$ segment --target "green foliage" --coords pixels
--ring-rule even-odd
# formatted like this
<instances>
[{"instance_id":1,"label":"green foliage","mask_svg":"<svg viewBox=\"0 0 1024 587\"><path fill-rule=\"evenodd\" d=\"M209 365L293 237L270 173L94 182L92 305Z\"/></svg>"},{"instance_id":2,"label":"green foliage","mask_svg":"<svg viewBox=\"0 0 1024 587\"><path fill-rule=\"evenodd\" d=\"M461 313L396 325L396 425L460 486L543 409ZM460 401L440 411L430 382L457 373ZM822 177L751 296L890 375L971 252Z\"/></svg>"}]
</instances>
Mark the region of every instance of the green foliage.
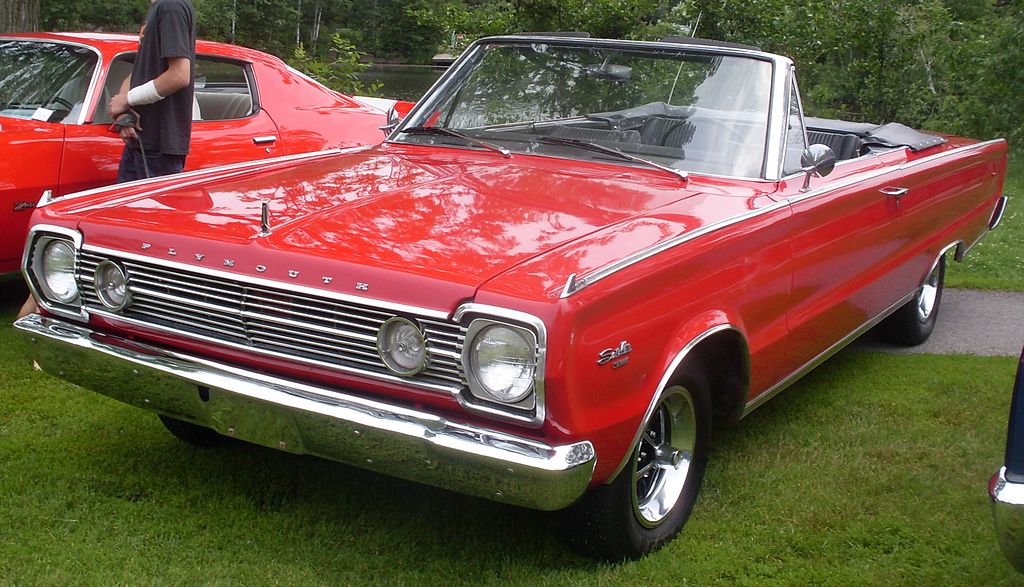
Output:
<instances>
[{"instance_id":1,"label":"green foliage","mask_svg":"<svg viewBox=\"0 0 1024 587\"><path fill-rule=\"evenodd\" d=\"M370 66L360 60L366 53L356 50L354 45L340 34L335 34L331 39L326 61L310 55L301 44L294 49L289 64L334 90L348 94L373 95L379 92L379 84L367 86L359 80L358 75Z\"/></svg>"},{"instance_id":2,"label":"green foliage","mask_svg":"<svg viewBox=\"0 0 1024 587\"><path fill-rule=\"evenodd\" d=\"M87 2L78 0L49 0L40 4L40 20L43 30L54 31L95 30L136 33L144 20L149 4L149 0L91 0Z\"/></svg>"}]
</instances>

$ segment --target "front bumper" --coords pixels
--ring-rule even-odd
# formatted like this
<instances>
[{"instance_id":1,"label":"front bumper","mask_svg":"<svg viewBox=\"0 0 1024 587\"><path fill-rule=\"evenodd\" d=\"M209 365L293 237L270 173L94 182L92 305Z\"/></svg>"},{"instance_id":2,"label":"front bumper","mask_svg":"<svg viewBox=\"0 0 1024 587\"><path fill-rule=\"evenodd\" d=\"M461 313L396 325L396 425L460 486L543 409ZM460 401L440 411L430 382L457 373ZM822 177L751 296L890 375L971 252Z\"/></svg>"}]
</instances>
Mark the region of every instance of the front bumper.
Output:
<instances>
[{"instance_id":1,"label":"front bumper","mask_svg":"<svg viewBox=\"0 0 1024 587\"><path fill-rule=\"evenodd\" d=\"M62 320L33 314L15 322L15 329L31 340L31 356L46 372L126 403L213 429L220 433L291 453L310 454L399 477L515 505L544 510L559 510L575 502L589 485L597 458L589 441L552 447L534 440L449 421L432 414L277 377L125 339Z\"/></svg>"},{"instance_id":2,"label":"front bumper","mask_svg":"<svg viewBox=\"0 0 1024 587\"><path fill-rule=\"evenodd\" d=\"M1006 478L1006 470L1004 466L992 478L989 484L989 493L991 497L996 530L1001 549L1009 562L1020 572L1024 572L1024 483L1011 481Z\"/></svg>"}]
</instances>

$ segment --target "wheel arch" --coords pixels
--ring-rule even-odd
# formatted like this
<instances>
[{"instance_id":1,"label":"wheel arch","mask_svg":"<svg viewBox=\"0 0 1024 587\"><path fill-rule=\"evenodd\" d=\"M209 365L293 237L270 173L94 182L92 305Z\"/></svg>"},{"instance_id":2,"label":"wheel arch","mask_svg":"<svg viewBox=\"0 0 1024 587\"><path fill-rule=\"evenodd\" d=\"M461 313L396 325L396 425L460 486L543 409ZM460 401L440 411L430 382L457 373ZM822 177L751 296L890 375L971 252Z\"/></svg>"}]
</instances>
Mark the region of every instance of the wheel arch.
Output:
<instances>
[{"instance_id":1,"label":"wheel arch","mask_svg":"<svg viewBox=\"0 0 1024 587\"><path fill-rule=\"evenodd\" d=\"M749 389L750 375L749 352L745 334L740 328L731 322L723 321L701 331L695 335L673 338L679 343L673 347L679 350L672 354L649 401L647 408L638 424L633 438L615 470L604 483L612 483L624 469L642 434L645 424L664 395L684 374L693 370L699 370L708 384L713 417L717 420L737 421L741 415Z\"/></svg>"}]
</instances>

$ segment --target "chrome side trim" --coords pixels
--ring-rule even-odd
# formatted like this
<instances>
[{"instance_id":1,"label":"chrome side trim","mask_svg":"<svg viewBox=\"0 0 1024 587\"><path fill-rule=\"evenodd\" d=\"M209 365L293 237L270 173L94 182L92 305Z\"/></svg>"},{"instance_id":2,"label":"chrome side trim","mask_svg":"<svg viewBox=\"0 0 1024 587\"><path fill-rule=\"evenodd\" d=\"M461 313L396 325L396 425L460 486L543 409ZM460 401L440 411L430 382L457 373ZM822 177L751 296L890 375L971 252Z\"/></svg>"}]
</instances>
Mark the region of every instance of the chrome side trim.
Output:
<instances>
[{"instance_id":1,"label":"chrome side trim","mask_svg":"<svg viewBox=\"0 0 1024 587\"><path fill-rule=\"evenodd\" d=\"M639 427L625 455L613 473L607 479L606 484L612 483L628 463L633 454L648 421L667 390L669 382L684 359L698 344L715 334L730 330L734 331L742 336L742 332L733 325L727 323L710 328L699 335L686 344L681 351L677 354L663 374L656 391L640 422Z\"/></svg>"},{"instance_id":2,"label":"chrome side trim","mask_svg":"<svg viewBox=\"0 0 1024 587\"><path fill-rule=\"evenodd\" d=\"M917 296L917 288L870 320L866 322L837 342L820 353L816 357L752 400L748 401L740 417L742 419L825 361L844 348L853 341L879 323L902 306Z\"/></svg>"},{"instance_id":3,"label":"chrome side trim","mask_svg":"<svg viewBox=\"0 0 1024 587\"><path fill-rule=\"evenodd\" d=\"M216 174L230 172L230 175L217 178L221 180L231 179L256 168L284 163L300 161L307 159L311 160L343 154L348 154L369 149L373 146L364 146L344 149L332 149L243 162L201 169L175 174L172 179L185 181L176 182L170 187L165 189L176 189L194 186L206 181ZM168 181L169 176L158 176L114 185L110 185L83 191L71 193L50 201L62 201L90 196L107 192L115 192L123 189ZM132 198L142 197L154 194L157 190L132 195Z\"/></svg>"},{"instance_id":4,"label":"chrome side trim","mask_svg":"<svg viewBox=\"0 0 1024 587\"><path fill-rule=\"evenodd\" d=\"M560 297L564 299L601 280L633 265L682 244L748 219L789 207L789 203L785 200L771 204L764 208L752 211L708 225L672 238L649 248L637 252L618 261L608 265L584 277L573 274L564 287Z\"/></svg>"},{"instance_id":5,"label":"chrome side trim","mask_svg":"<svg viewBox=\"0 0 1024 587\"><path fill-rule=\"evenodd\" d=\"M204 426L226 435L297 454L310 454L399 477L515 505L545 510L561 509L573 503L587 489L597 458L592 443L584 440L555 447L531 438L444 419L432 413L353 395L346 392L281 378L137 342L33 313L15 323L15 331L30 341L31 354L44 371L131 405Z\"/></svg>"},{"instance_id":6,"label":"chrome side trim","mask_svg":"<svg viewBox=\"0 0 1024 587\"><path fill-rule=\"evenodd\" d=\"M997 203L996 208L989 223L989 230L995 230L1000 224L1005 212L1008 201L1008 196L1002 194Z\"/></svg>"},{"instance_id":7,"label":"chrome side trim","mask_svg":"<svg viewBox=\"0 0 1024 587\"><path fill-rule=\"evenodd\" d=\"M527 326L534 331L537 338L537 367L534 379L534 385L536 402L533 417L526 418L495 407L470 403L460 394L455 395L461 406L468 410L480 412L503 419L538 427L544 422L546 414L545 403L545 385L547 336L545 323L539 318L530 314L500 307L474 303L467 303L458 307L452 318L457 323L461 324L467 315L477 315L483 318L493 318L499 321L511 321ZM468 365L463 364L463 368L468 370ZM463 345L472 341L464 340Z\"/></svg>"},{"instance_id":8,"label":"chrome side trim","mask_svg":"<svg viewBox=\"0 0 1024 587\"><path fill-rule=\"evenodd\" d=\"M448 319L449 315L446 311L417 307L405 304L390 302L325 290L282 281L277 281L248 275L192 265L114 249L85 244L82 250L97 254L135 260L174 269L178 269L235 281L245 284L279 289L283 288L306 295L317 296L338 301L372 306L390 311L409 313L436 319Z\"/></svg>"},{"instance_id":9,"label":"chrome side trim","mask_svg":"<svg viewBox=\"0 0 1024 587\"><path fill-rule=\"evenodd\" d=\"M576 288L571 290L566 286L559 297L566 298L591 285L600 280L660 253L699 237L800 202L894 172L910 169L948 157L982 149L995 144L1005 143L1005 139L995 139L942 152L894 167L877 170L855 175L836 183L811 190L758 210L752 211L705 226L694 231L677 236L598 269L586 276L576 276Z\"/></svg>"}]
</instances>

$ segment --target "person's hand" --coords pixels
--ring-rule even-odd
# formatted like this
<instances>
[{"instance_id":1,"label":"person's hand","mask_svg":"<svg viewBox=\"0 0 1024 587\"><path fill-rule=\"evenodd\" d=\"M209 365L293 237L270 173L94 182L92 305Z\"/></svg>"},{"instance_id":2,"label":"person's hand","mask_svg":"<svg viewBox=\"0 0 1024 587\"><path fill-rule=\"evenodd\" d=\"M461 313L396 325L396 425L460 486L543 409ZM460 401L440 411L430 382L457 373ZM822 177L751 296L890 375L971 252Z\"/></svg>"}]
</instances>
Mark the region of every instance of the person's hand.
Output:
<instances>
[{"instance_id":1,"label":"person's hand","mask_svg":"<svg viewBox=\"0 0 1024 587\"><path fill-rule=\"evenodd\" d=\"M122 140L126 143L138 140L138 135L136 129L131 127L119 127L119 135Z\"/></svg>"},{"instance_id":2,"label":"person's hand","mask_svg":"<svg viewBox=\"0 0 1024 587\"><path fill-rule=\"evenodd\" d=\"M114 120L131 109L127 98L127 93L119 93L112 97L109 105L110 115Z\"/></svg>"}]
</instances>

